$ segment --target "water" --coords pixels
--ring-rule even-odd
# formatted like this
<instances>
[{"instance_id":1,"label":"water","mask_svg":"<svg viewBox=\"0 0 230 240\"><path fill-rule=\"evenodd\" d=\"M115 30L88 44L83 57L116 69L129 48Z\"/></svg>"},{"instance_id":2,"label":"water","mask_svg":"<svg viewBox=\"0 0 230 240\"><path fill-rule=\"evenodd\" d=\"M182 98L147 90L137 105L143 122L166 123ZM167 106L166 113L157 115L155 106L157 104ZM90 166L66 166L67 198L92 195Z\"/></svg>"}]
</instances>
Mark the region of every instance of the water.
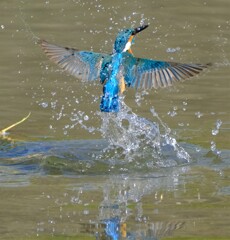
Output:
<instances>
[{"instance_id":1,"label":"water","mask_svg":"<svg viewBox=\"0 0 230 240\"><path fill-rule=\"evenodd\" d=\"M0 130L22 119L31 112L29 119L12 129L0 139L0 239L164 239L168 237L172 239L229 239L229 197L230 193L229 170L229 108L229 31L230 25L228 1L170 1L135 1L131 4L125 1L112 2L108 1L94 1L90 2L76 1L42 1L34 3L27 1L1 1L0 6L2 10L0 23L1 73L0 99L1 103ZM128 89L122 102L121 111L117 114L105 114L99 112L99 105L102 88L100 84L94 83L89 84L83 83L68 75L49 62L35 41L40 37L57 44L88 50L111 52L113 42L118 30L124 27L137 26L144 22L151 26L137 37L133 49L135 56L171 61L213 63L209 71L192 80L168 89L144 92Z\"/></svg>"}]
</instances>

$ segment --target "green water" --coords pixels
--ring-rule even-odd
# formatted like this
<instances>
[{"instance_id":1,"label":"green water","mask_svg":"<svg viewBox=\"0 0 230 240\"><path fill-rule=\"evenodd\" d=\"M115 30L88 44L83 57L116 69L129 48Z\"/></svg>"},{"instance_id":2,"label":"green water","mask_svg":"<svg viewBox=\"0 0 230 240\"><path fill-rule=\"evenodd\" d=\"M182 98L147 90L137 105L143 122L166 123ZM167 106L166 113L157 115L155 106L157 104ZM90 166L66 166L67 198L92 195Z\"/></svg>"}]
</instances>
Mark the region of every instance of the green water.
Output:
<instances>
[{"instance_id":1,"label":"green water","mask_svg":"<svg viewBox=\"0 0 230 240\"><path fill-rule=\"evenodd\" d=\"M229 173L230 151L230 136L229 132L230 118L229 72L230 4L228 0L190 1L184 0L168 1L76 1L15 1L0 1L0 71L1 75L0 102L0 129L17 122L31 112L30 119L11 130L10 135L0 138L0 239L112 239L106 230L109 221L117 224L114 231L119 235L119 239L167 239L229 239L230 185ZM132 110L131 116L139 116L144 125L158 123L163 136L165 128L151 112L152 106L163 123L171 129L170 135L191 157L189 162L176 158L176 152L169 148L163 149L162 157L150 155L152 148L146 145L145 137L141 136L142 146L134 152L124 152L122 148L108 149L108 142L100 129L105 118L98 113L102 86L96 83L86 84L63 72L50 62L35 41L38 37L54 43L79 49L101 52L111 52L114 39L119 29L132 26L139 26L142 20L151 25L136 38L133 50L134 56L182 62L214 63L208 71L193 79L168 89L154 90L144 93L129 89L126 93L125 102ZM116 135L116 142L126 144L136 137L135 133L129 136L126 131L125 139Z\"/></svg>"}]
</instances>

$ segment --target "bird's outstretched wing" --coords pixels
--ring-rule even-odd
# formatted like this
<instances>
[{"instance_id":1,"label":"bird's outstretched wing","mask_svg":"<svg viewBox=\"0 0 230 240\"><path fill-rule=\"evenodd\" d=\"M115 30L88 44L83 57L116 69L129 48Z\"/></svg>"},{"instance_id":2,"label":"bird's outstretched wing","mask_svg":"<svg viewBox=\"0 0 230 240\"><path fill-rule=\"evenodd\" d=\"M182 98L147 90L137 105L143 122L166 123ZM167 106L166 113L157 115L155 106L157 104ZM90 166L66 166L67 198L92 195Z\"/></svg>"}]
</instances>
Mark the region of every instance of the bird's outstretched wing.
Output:
<instances>
[{"instance_id":1,"label":"bird's outstretched wing","mask_svg":"<svg viewBox=\"0 0 230 240\"><path fill-rule=\"evenodd\" d=\"M170 86L175 82L184 80L194 76L198 74L209 66L209 64L184 64L172 62L159 61L153 60L148 59L136 58L129 54L123 57L123 72L126 84L131 87L146 89L153 88L166 87Z\"/></svg>"},{"instance_id":2,"label":"bird's outstretched wing","mask_svg":"<svg viewBox=\"0 0 230 240\"><path fill-rule=\"evenodd\" d=\"M104 54L86 51L79 51L73 48L63 47L48 43L48 42L44 40L41 40L37 43L40 44L42 48L48 57L55 63L72 75L82 80L86 80L90 81L99 79L100 77L100 72L102 63L104 58L109 56L108 54Z\"/></svg>"}]
</instances>

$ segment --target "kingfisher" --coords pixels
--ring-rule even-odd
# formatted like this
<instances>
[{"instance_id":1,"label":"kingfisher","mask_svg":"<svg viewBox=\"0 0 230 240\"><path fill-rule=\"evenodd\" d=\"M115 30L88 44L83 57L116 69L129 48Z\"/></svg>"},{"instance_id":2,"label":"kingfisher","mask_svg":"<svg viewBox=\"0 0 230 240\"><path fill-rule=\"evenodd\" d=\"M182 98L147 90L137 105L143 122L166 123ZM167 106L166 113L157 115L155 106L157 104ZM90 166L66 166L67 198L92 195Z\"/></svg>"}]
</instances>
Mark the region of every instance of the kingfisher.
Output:
<instances>
[{"instance_id":1,"label":"kingfisher","mask_svg":"<svg viewBox=\"0 0 230 240\"><path fill-rule=\"evenodd\" d=\"M132 87L138 89L153 89L168 87L174 83L188 79L198 74L209 66L209 64L190 64L141 58L134 57L131 47L137 34L141 32L149 26L145 24L139 27L124 29L119 32L114 43L112 53L98 53L90 51L81 51L74 48L64 47L48 43L47 41L39 39L39 43L47 56L55 63L72 75L84 81L90 81L99 80L103 87L103 92L100 104L100 110L103 112L118 112L120 108L120 103L119 99L127 87Z\"/></svg>"}]
</instances>

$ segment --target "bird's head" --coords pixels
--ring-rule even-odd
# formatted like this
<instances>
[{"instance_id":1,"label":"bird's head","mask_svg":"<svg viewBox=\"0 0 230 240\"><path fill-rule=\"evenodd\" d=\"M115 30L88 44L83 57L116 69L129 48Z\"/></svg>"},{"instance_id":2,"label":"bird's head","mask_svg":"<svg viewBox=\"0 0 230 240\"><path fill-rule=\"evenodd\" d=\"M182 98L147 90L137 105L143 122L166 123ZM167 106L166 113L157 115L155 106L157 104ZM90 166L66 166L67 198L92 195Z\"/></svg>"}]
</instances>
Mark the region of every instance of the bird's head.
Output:
<instances>
[{"instance_id":1,"label":"bird's head","mask_svg":"<svg viewBox=\"0 0 230 240\"><path fill-rule=\"evenodd\" d=\"M125 29L119 32L116 38L114 45L114 53L120 53L128 51L132 54L131 47L132 43L134 43L134 41L135 35L148 27L148 25L142 25L142 26L135 28Z\"/></svg>"}]
</instances>

